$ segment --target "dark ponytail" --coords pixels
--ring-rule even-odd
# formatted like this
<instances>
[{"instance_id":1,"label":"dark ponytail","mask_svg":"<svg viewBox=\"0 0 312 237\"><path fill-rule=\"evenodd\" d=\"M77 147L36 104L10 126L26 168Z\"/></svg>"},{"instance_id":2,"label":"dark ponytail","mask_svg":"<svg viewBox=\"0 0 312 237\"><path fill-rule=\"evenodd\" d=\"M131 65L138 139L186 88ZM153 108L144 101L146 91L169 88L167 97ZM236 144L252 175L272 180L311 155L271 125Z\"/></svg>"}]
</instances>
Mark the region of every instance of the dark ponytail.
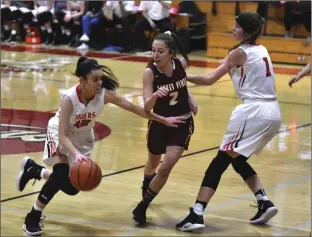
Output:
<instances>
[{"instance_id":1,"label":"dark ponytail","mask_svg":"<svg viewBox=\"0 0 312 237\"><path fill-rule=\"evenodd\" d=\"M176 57L177 51L182 55L188 66L189 64L189 59L186 51L185 48L179 39L176 34L169 31L166 32L158 35L157 35L154 40L160 40L164 42L166 44L173 55L173 57ZM150 58L148 62L148 66L154 62L153 58Z\"/></svg>"},{"instance_id":2,"label":"dark ponytail","mask_svg":"<svg viewBox=\"0 0 312 237\"><path fill-rule=\"evenodd\" d=\"M265 21L265 19L256 13L252 12L242 12L236 17L236 21L240 27L245 31L246 36L243 41L229 49L229 52L233 50L246 43L253 44L255 44L262 31L263 25Z\"/></svg>"},{"instance_id":3,"label":"dark ponytail","mask_svg":"<svg viewBox=\"0 0 312 237\"><path fill-rule=\"evenodd\" d=\"M87 78L87 74L94 70L102 70L103 73L102 78L102 88L106 88L106 89L114 91L115 90L119 87L119 82L118 80L112 71L109 67L103 65L99 65L97 61L93 59L90 59L86 57L83 56L78 59L77 64L77 66L74 75L80 78L81 76L85 81Z\"/></svg>"}]
</instances>

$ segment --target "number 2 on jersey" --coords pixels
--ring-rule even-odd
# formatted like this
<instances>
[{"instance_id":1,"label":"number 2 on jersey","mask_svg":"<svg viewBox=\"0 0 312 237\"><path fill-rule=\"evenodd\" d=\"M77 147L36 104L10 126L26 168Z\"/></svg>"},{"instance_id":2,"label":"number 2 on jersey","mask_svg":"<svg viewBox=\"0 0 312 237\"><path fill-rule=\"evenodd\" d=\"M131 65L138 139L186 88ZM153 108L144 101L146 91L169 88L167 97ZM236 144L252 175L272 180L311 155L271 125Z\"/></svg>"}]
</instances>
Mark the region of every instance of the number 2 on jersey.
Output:
<instances>
[{"instance_id":1,"label":"number 2 on jersey","mask_svg":"<svg viewBox=\"0 0 312 237\"><path fill-rule=\"evenodd\" d=\"M263 60L265 62L266 70L266 77L270 77L271 75L270 69L267 57L264 57Z\"/></svg>"},{"instance_id":2,"label":"number 2 on jersey","mask_svg":"<svg viewBox=\"0 0 312 237\"><path fill-rule=\"evenodd\" d=\"M176 100L178 96L178 91L174 92L173 92L168 95L172 97L169 103L170 106L173 106L177 104L179 102Z\"/></svg>"}]
</instances>

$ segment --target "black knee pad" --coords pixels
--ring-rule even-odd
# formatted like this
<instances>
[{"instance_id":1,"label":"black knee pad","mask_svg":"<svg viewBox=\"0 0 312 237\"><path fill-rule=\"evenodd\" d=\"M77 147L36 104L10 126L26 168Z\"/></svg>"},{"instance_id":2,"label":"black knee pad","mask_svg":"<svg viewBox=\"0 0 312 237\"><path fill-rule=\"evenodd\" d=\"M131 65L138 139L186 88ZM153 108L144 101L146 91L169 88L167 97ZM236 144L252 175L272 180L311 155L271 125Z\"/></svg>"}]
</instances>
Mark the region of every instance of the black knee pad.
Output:
<instances>
[{"instance_id":1,"label":"black knee pad","mask_svg":"<svg viewBox=\"0 0 312 237\"><path fill-rule=\"evenodd\" d=\"M219 150L217 156L213 159L205 173L205 176L202 182L201 186L204 187L209 187L215 190L217 189L220 180L223 173L228 167L232 160L232 156L231 158L226 152Z\"/></svg>"},{"instance_id":2,"label":"black knee pad","mask_svg":"<svg viewBox=\"0 0 312 237\"><path fill-rule=\"evenodd\" d=\"M64 180L63 185L61 189L61 191L62 191L66 194L72 196L74 196L78 194L79 192L79 190L77 189L71 184L70 179L68 176L66 180Z\"/></svg>"},{"instance_id":3,"label":"black knee pad","mask_svg":"<svg viewBox=\"0 0 312 237\"><path fill-rule=\"evenodd\" d=\"M69 173L69 164L60 163L53 166L53 172L50 176L49 178L43 186L39 194L38 199L41 203L45 204L45 205L49 203L50 201L58 191L62 189L64 182L64 180L68 179Z\"/></svg>"},{"instance_id":4,"label":"black knee pad","mask_svg":"<svg viewBox=\"0 0 312 237\"><path fill-rule=\"evenodd\" d=\"M232 164L233 167L236 172L241 175L241 176L244 180L244 181L250 177L254 175L256 175L256 173L253 169L249 164L247 161L247 157L243 156L244 155L240 155L233 159Z\"/></svg>"}]
</instances>

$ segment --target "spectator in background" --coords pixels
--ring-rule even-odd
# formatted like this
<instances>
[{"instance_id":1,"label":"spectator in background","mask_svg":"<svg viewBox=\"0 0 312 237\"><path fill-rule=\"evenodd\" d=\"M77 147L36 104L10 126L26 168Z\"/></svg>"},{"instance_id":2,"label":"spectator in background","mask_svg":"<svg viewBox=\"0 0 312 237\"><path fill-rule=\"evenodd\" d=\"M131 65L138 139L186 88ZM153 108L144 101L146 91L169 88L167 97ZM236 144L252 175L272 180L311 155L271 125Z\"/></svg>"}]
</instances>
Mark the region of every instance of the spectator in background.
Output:
<instances>
[{"instance_id":1,"label":"spectator in background","mask_svg":"<svg viewBox=\"0 0 312 237\"><path fill-rule=\"evenodd\" d=\"M100 20L100 15L102 15L102 7L106 6L104 1L88 1L87 4L87 12L82 18L82 32L83 34L79 40L79 41L83 43L77 48L79 50L88 49L89 47L88 43L90 39L90 32L91 30L94 26L99 24Z\"/></svg>"},{"instance_id":2,"label":"spectator in background","mask_svg":"<svg viewBox=\"0 0 312 237\"><path fill-rule=\"evenodd\" d=\"M140 4L139 9L142 13L143 18L136 23L134 27L134 31L136 38L136 46L140 51L142 50L144 51L148 49L148 44L145 38L144 33L145 30L157 29L161 32L170 31L174 31L169 18L169 11L171 7L171 1L141 1Z\"/></svg>"},{"instance_id":3,"label":"spectator in background","mask_svg":"<svg viewBox=\"0 0 312 237\"><path fill-rule=\"evenodd\" d=\"M285 4L284 27L285 26L286 33L285 38L292 38L294 35L291 30L292 25L295 24L303 24L306 29L309 33L310 36L311 28L311 1L299 1L301 2L293 1L281 1L282 4Z\"/></svg>"}]
</instances>

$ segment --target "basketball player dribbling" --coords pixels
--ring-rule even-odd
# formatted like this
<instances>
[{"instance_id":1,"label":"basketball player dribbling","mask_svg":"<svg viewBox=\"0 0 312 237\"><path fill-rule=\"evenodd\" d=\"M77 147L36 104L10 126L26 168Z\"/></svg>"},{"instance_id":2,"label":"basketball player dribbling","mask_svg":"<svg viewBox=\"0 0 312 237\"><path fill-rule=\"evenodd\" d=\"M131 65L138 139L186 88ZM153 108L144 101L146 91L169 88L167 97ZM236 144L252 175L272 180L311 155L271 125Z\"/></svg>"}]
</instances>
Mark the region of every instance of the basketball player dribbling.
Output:
<instances>
[{"instance_id":1,"label":"basketball player dribbling","mask_svg":"<svg viewBox=\"0 0 312 237\"><path fill-rule=\"evenodd\" d=\"M185 124L181 124L176 128L171 128L164 126L156 121L149 121L148 126L147 138L148 156L144 171L144 179L142 189L142 194L143 198L133 211L133 219L138 223L142 225L146 225L146 212L149 205L163 187L167 181L171 171L180 158L184 151L188 149L190 139L194 131L194 125L192 113L197 114L197 104L193 97L189 92L187 88L185 67L186 68L189 62L187 54L183 46L175 34L168 31L155 37L152 47L152 57L143 75L143 85L144 107L148 112L152 110L156 113L163 116L183 116L187 119ZM184 56L180 61L176 56L178 50ZM165 154L164 159L160 165L161 154ZM155 172L159 165L157 175Z\"/></svg>"},{"instance_id":2,"label":"basketball player dribbling","mask_svg":"<svg viewBox=\"0 0 312 237\"><path fill-rule=\"evenodd\" d=\"M257 174L247 161L250 156L254 154L259 155L264 146L273 138L280 128L281 118L280 110L276 92L273 67L268 51L264 46L255 44L257 39L261 33L264 19L256 13L250 12L242 12L236 18L236 24L232 29L236 40L241 42L232 48L228 56L224 59L219 67L205 75L187 75L187 80L193 83L201 85L212 85L228 72L231 76L235 90L243 103L235 107L231 115L226 134L224 135L222 143L216 156L211 162L205 173L196 201L188 216L183 221L176 225L177 229L181 231L190 231L204 228L204 222L203 215L205 208L217 189L220 180L223 173L231 163L236 172L240 175L256 197L258 202L258 211L254 217L250 219L250 224L264 224L277 214L278 210L268 198Z\"/></svg>"},{"instance_id":3,"label":"basketball player dribbling","mask_svg":"<svg viewBox=\"0 0 312 237\"><path fill-rule=\"evenodd\" d=\"M17 178L17 187L19 191L23 191L27 183L31 179L39 180L43 178L47 180L39 193L38 198L32 209L27 215L22 229L29 235L40 235L42 231L41 215L43 210L53 197L60 190L69 195L76 195L80 191L72 186L69 176L69 171L73 163L89 159L94 146L94 134L93 129L96 119L103 109L106 103L112 103L126 110L148 119L154 119L168 126L177 127L177 125L184 122L184 117L169 117L165 118L156 114L146 112L143 107L136 106L116 94L114 91L119 86L119 82L111 70L107 67L98 64L96 60L84 57L80 57L77 63L75 74L79 79L81 83L65 91L62 97L61 105L55 116L49 120L47 130L47 136L44 149L43 162L49 166L53 166L53 172L37 164L30 157L25 157L22 161L21 170Z\"/></svg>"}]
</instances>

